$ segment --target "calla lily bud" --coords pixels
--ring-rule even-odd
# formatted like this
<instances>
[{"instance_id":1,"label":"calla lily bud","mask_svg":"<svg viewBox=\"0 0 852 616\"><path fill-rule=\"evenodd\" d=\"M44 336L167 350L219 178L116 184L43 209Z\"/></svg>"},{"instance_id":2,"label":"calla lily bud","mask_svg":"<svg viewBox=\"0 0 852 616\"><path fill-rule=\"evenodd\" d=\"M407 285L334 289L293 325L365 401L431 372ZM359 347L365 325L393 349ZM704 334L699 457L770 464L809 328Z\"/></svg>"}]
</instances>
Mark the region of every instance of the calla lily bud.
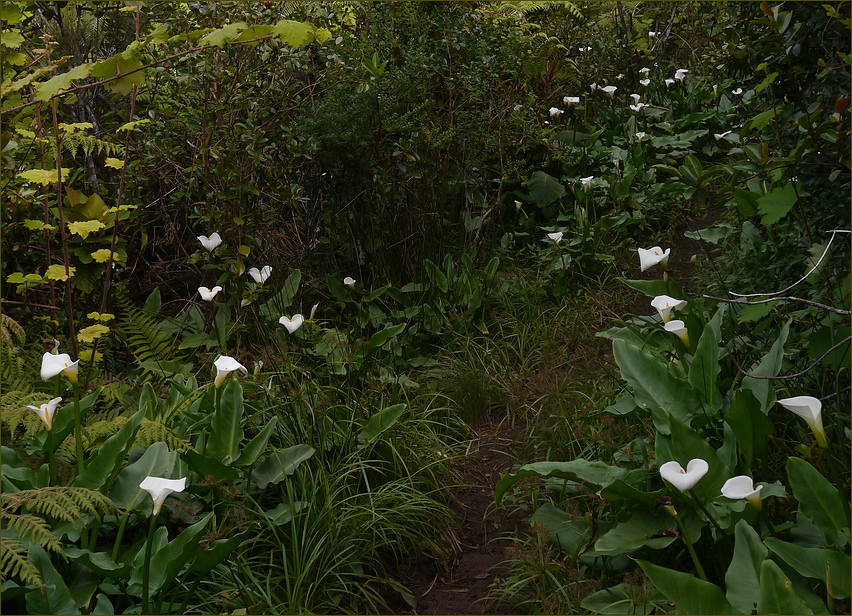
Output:
<instances>
[{"instance_id":1,"label":"calla lily bud","mask_svg":"<svg viewBox=\"0 0 852 616\"><path fill-rule=\"evenodd\" d=\"M164 502L167 496L174 492L180 492L184 490L186 485L186 477L174 480L150 476L148 476L140 483L139 487L147 492L151 495L153 502L153 515L155 516L159 513Z\"/></svg>"},{"instance_id":2,"label":"calla lily bud","mask_svg":"<svg viewBox=\"0 0 852 616\"><path fill-rule=\"evenodd\" d=\"M48 430L51 429L54 416L57 409L57 405L62 401L62 397L52 398L49 402L40 405L39 407L29 405L26 407L36 413L43 422Z\"/></svg>"},{"instance_id":3,"label":"calla lily bud","mask_svg":"<svg viewBox=\"0 0 852 616\"><path fill-rule=\"evenodd\" d=\"M827 435L823 426L822 415L822 404L819 399L809 396L797 396L795 397L778 400L778 403L795 414L803 418L812 430L820 448L825 449L828 447Z\"/></svg>"},{"instance_id":4,"label":"calla lily bud","mask_svg":"<svg viewBox=\"0 0 852 616\"><path fill-rule=\"evenodd\" d=\"M216 388L220 388L229 374L237 369L245 374L249 374L247 370L243 365L233 358L228 356L221 356L213 363L216 370L216 376L214 381L214 385Z\"/></svg>"}]
</instances>

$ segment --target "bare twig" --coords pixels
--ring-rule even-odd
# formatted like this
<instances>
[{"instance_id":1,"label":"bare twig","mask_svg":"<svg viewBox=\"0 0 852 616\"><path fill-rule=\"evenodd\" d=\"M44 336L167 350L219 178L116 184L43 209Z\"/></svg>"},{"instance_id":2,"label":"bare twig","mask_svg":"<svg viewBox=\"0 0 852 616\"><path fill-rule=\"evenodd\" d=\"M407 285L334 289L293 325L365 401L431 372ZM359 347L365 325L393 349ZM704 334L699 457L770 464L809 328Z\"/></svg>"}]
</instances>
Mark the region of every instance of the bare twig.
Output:
<instances>
[{"instance_id":1,"label":"bare twig","mask_svg":"<svg viewBox=\"0 0 852 616\"><path fill-rule=\"evenodd\" d=\"M809 305L842 315L851 315L850 311L836 308L817 302L810 300L789 296L776 297L763 300L755 301L734 300L706 295L702 295L703 298L729 303L747 305L755 305L784 300L800 302Z\"/></svg>"},{"instance_id":2,"label":"bare twig","mask_svg":"<svg viewBox=\"0 0 852 616\"><path fill-rule=\"evenodd\" d=\"M845 233L849 234L850 230L835 229L830 231L831 235L828 244L816 264L800 279L783 290L769 293L740 294L729 291L729 294L738 297L747 297L770 296L783 294L796 286L802 282L812 273L817 270L817 269L827 254L832 243L837 233ZM839 313L842 314L849 314L849 311Z\"/></svg>"},{"instance_id":3,"label":"bare twig","mask_svg":"<svg viewBox=\"0 0 852 616\"><path fill-rule=\"evenodd\" d=\"M802 376L811 370L833 351L852 340L852 335L842 340L830 348L813 363L804 370L795 374L779 376L764 376L752 374L747 372L737 363L729 349L728 350L731 359L739 372L749 378L764 380L781 380L797 378Z\"/></svg>"}]
</instances>

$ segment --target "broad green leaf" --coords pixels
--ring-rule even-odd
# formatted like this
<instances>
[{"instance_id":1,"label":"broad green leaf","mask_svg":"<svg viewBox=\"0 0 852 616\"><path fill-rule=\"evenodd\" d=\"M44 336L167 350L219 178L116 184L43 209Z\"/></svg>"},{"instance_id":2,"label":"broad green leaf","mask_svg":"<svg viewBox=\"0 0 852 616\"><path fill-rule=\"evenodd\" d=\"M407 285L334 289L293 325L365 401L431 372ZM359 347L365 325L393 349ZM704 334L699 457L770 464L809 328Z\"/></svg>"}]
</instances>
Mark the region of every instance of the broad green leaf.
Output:
<instances>
[{"instance_id":1,"label":"broad green leaf","mask_svg":"<svg viewBox=\"0 0 852 616\"><path fill-rule=\"evenodd\" d=\"M785 186L777 188L762 196L757 199L759 213L763 215L760 222L765 226L770 226L774 224L789 213L798 198L795 187L794 182L788 182Z\"/></svg>"},{"instance_id":2,"label":"broad green leaf","mask_svg":"<svg viewBox=\"0 0 852 616\"><path fill-rule=\"evenodd\" d=\"M646 492L638 489L628 484L621 480L617 480L600 490L599 495L608 501L626 500L639 504L648 509L653 509L658 506L657 498L665 494L665 490L661 489L654 492Z\"/></svg>"},{"instance_id":3,"label":"broad green leaf","mask_svg":"<svg viewBox=\"0 0 852 616\"><path fill-rule=\"evenodd\" d=\"M138 486L147 476L164 477L170 477L178 456L178 452L170 452L165 442L156 442L150 446L136 462L127 466L118 476L110 492L109 496L118 507L127 510L137 510L147 517L152 514L153 502L149 493Z\"/></svg>"},{"instance_id":4,"label":"broad green leaf","mask_svg":"<svg viewBox=\"0 0 852 616\"><path fill-rule=\"evenodd\" d=\"M225 539L221 539L210 542L208 548L198 551L188 567L189 571L197 572L203 575L207 573L211 570L218 564L230 556L251 537L256 535L256 530L253 523L249 523L248 528L243 532Z\"/></svg>"},{"instance_id":5,"label":"broad green leaf","mask_svg":"<svg viewBox=\"0 0 852 616\"><path fill-rule=\"evenodd\" d=\"M773 433L774 427L772 421L760 410L760 405L750 389L740 389L733 394L730 408L723 419L730 426L735 436L739 448L743 455L745 463L749 468L756 457L762 457L767 449L767 437Z\"/></svg>"},{"instance_id":6,"label":"broad green leaf","mask_svg":"<svg viewBox=\"0 0 852 616\"><path fill-rule=\"evenodd\" d=\"M738 188L734 188L733 193L734 199L737 205L737 208L741 216L745 218L752 216L757 215L758 211L758 201L759 195L748 190Z\"/></svg>"},{"instance_id":7,"label":"broad green leaf","mask_svg":"<svg viewBox=\"0 0 852 616\"><path fill-rule=\"evenodd\" d=\"M697 393L685 378L681 377L674 365L619 339L615 339L612 344L614 356L624 378L633 389L637 404L641 407L648 407L652 412L656 429L666 435L669 431L665 417L673 417L688 425L695 418L703 415ZM658 411L663 411L662 417Z\"/></svg>"},{"instance_id":8,"label":"broad green leaf","mask_svg":"<svg viewBox=\"0 0 852 616\"><path fill-rule=\"evenodd\" d=\"M141 408L118 431L101 445L87 463L85 471L74 479L73 485L97 490L107 493L111 486L112 480L120 471L135 441L136 433L145 415L145 410ZM150 383L146 383L146 387L150 387Z\"/></svg>"},{"instance_id":9,"label":"broad green leaf","mask_svg":"<svg viewBox=\"0 0 852 616\"><path fill-rule=\"evenodd\" d=\"M91 253L91 257L98 263L105 263L110 260L110 258L113 254L110 249L100 249Z\"/></svg>"},{"instance_id":10,"label":"broad green leaf","mask_svg":"<svg viewBox=\"0 0 852 616\"><path fill-rule=\"evenodd\" d=\"M630 280L618 277L617 280L629 287L638 291L648 297L653 298L660 295L668 295L676 299L687 299L673 280Z\"/></svg>"},{"instance_id":11,"label":"broad green leaf","mask_svg":"<svg viewBox=\"0 0 852 616\"><path fill-rule=\"evenodd\" d=\"M84 239L86 239L90 233L96 232L105 228L105 225L101 222L97 220L86 220L88 221L70 222L67 223L68 228L71 233L80 235Z\"/></svg>"},{"instance_id":12,"label":"broad green leaf","mask_svg":"<svg viewBox=\"0 0 852 616\"><path fill-rule=\"evenodd\" d=\"M268 424L243 448L240 454L232 464L238 466L249 466L253 464L266 447L271 436L277 424L277 417L272 417Z\"/></svg>"},{"instance_id":13,"label":"broad green leaf","mask_svg":"<svg viewBox=\"0 0 852 616\"><path fill-rule=\"evenodd\" d=\"M296 48L306 45L312 42L317 31L315 27L311 24L286 20L279 20L273 28L272 33L280 38L282 42Z\"/></svg>"},{"instance_id":14,"label":"broad green leaf","mask_svg":"<svg viewBox=\"0 0 852 616\"><path fill-rule=\"evenodd\" d=\"M56 168L52 169L31 169L18 173L16 177L20 178L25 181L37 183L43 186L57 183L59 175ZM66 179L72 170L68 168L62 168L62 177Z\"/></svg>"},{"instance_id":15,"label":"broad green leaf","mask_svg":"<svg viewBox=\"0 0 852 616\"><path fill-rule=\"evenodd\" d=\"M677 522L660 507L655 514L645 511L634 511L630 518L626 521L618 523L595 542L594 547L596 553L611 556L632 552L644 546L653 549L661 549L667 547L678 539L679 533L669 532L677 529ZM683 517L684 523L693 541L697 541L701 534L703 523L695 516Z\"/></svg>"},{"instance_id":16,"label":"broad green leaf","mask_svg":"<svg viewBox=\"0 0 852 616\"><path fill-rule=\"evenodd\" d=\"M799 502L800 509L824 534L827 541L842 547L849 541L849 515L840 491L829 482L823 475L807 462L799 458L789 457L787 463L787 469L789 484L794 496Z\"/></svg>"},{"instance_id":17,"label":"broad green leaf","mask_svg":"<svg viewBox=\"0 0 852 616\"><path fill-rule=\"evenodd\" d=\"M767 559L761 564L759 595L757 614L768 614L809 615L814 613L796 592L792 584L777 564L771 560Z\"/></svg>"},{"instance_id":18,"label":"broad green leaf","mask_svg":"<svg viewBox=\"0 0 852 616\"><path fill-rule=\"evenodd\" d=\"M540 207L546 207L566 194L565 188L557 179L542 171L536 171L530 177L526 183L533 201Z\"/></svg>"},{"instance_id":19,"label":"broad green leaf","mask_svg":"<svg viewBox=\"0 0 852 616\"><path fill-rule=\"evenodd\" d=\"M181 459L194 471L201 477L213 476L219 479L223 479L233 484L237 483L240 477L238 470L228 466L208 455L204 455L192 450L180 453Z\"/></svg>"},{"instance_id":20,"label":"broad green leaf","mask_svg":"<svg viewBox=\"0 0 852 616\"><path fill-rule=\"evenodd\" d=\"M55 263L46 269L48 270L43 275L49 280L60 280L64 282L74 275L77 270L77 267L70 267L66 270L64 265L60 265L59 263Z\"/></svg>"},{"instance_id":21,"label":"broad green leaf","mask_svg":"<svg viewBox=\"0 0 852 616\"><path fill-rule=\"evenodd\" d=\"M313 456L315 450L310 446L303 444L298 444L285 449L278 450L261 460L253 472L252 479L260 490L271 484L276 484L284 480L287 476L292 475L301 463Z\"/></svg>"},{"instance_id":22,"label":"broad green leaf","mask_svg":"<svg viewBox=\"0 0 852 616\"><path fill-rule=\"evenodd\" d=\"M90 343L99 338L110 331L110 327L100 324L94 324L80 330L77 334L78 341L85 343Z\"/></svg>"},{"instance_id":23,"label":"broad green leaf","mask_svg":"<svg viewBox=\"0 0 852 616\"><path fill-rule=\"evenodd\" d=\"M400 403L385 408L378 412L372 415L364 427L357 436L358 444L365 445L396 423L405 411L406 403Z\"/></svg>"},{"instance_id":24,"label":"broad green leaf","mask_svg":"<svg viewBox=\"0 0 852 616\"><path fill-rule=\"evenodd\" d=\"M732 225L727 223L722 223L713 226L698 230L685 232L683 236L693 239L706 241L715 245L720 241L725 239L735 232L736 228Z\"/></svg>"},{"instance_id":25,"label":"broad green leaf","mask_svg":"<svg viewBox=\"0 0 852 616\"><path fill-rule=\"evenodd\" d=\"M630 470L608 465L600 461L590 461L580 458L575 460L564 462L545 461L528 464L521 467L516 473L505 475L499 480L495 488L495 501L498 506L504 495L514 484L522 479L533 476L561 478L580 483L597 492L618 480L622 480L629 485L638 481L645 477L645 472L638 469Z\"/></svg>"},{"instance_id":26,"label":"broad green leaf","mask_svg":"<svg viewBox=\"0 0 852 616\"><path fill-rule=\"evenodd\" d=\"M278 293L260 307L261 314L265 316L272 316L276 319L282 315L286 314L286 310L292 305L294 297L298 291L301 279L301 271L297 269L291 272L281 289Z\"/></svg>"},{"instance_id":27,"label":"broad green leaf","mask_svg":"<svg viewBox=\"0 0 852 616\"><path fill-rule=\"evenodd\" d=\"M42 578L42 585L26 594L27 614L80 614L63 577L52 564L50 557L43 548L36 544L29 544L29 559L38 569Z\"/></svg>"},{"instance_id":28,"label":"broad green leaf","mask_svg":"<svg viewBox=\"0 0 852 616\"><path fill-rule=\"evenodd\" d=\"M763 112L754 117L746 124L745 128L750 129L748 130L755 129L759 130L764 127L781 112L781 107L779 106Z\"/></svg>"},{"instance_id":29,"label":"broad green leaf","mask_svg":"<svg viewBox=\"0 0 852 616\"><path fill-rule=\"evenodd\" d=\"M390 326L372 335L365 351L369 353L378 349L392 338L402 332L405 329L406 323L401 323L394 326Z\"/></svg>"},{"instance_id":30,"label":"broad green leaf","mask_svg":"<svg viewBox=\"0 0 852 616\"><path fill-rule=\"evenodd\" d=\"M731 614L741 614L728 601L720 588L709 582L700 579L691 574L668 569L643 560L636 560L658 590L677 606L680 612L686 614L726 615ZM787 613L791 614L796 612L776 612L780 614Z\"/></svg>"},{"instance_id":31,"label":"broad green leaf","mask_svg":"<svg viewBox=\"0 0 852 616\"><path fill-rule=\"evenodd\" d=\"M104 552L92 552L88 550L80 549L74 546L69 546L64 549L66 556L73 561L77 562L100 575L114 579L126 579L130 567L130 563L117 563L112 559L110 555Z\"/></svg>"},{"instance_id":32,"label":"broad green leaf","mask_svg":"<svg viewBox=\"0 0 852 616\"><path fill-rule=\"evenodd\" d=\"M239 446L244 436L242 425L244 411L243 392L242 387L237 379L230 379L222 390L218 406L213 415L210 435L207 446L207 455L211 456L228 465L239 455Z\"/></svg>"},{"instance_id":33,"label":"broad green leaf","mask_svg":"<svg viewBox=\"0 0 852 616\"><path fill-rule=\"evenodd\" d=\"M726 596L733 607L745 614L751 614L759 599L759 580L761 565L768 555L768 550L761 542L759 536L745 520L740 520L735 526L735 542L732 560L725 574Z\"/></svg>"},{"instance_id":34,"label":"broad green leaf","mask_svg":"<svg viewBox=\"0 0 852 616\"><path fill-rule=\"evenodd\" d=\"M599 591L582 600L581 607L594 614L613 615L642 615L660 613L665 613L657 608L664 608L665 598L655 589L652 597L645 597L644 593L637 596L634 586L623 583L616 586Z\"/></svg>"},{"instance_id":35,"label":"broad green leaf","mask_svg":"<svg viewBox=\"0 0 852 616\"><path fill-rule=\"evenodd\" d=\"M782 366L785 345L789 332L789 328L792 321L791 317L785 324L779 333L778 337L768 353L764 357L758 365L751 366L748 372L756 376L777 376ZM776 399L774 390L771 386L772 381L768 379L756 379L749 377L744 377L742 387L752 390L756 398L760 403L762 412L766 415Z\"/></svg>"},{"instance_id":36,"label":"broad green leaf","mask_svg":"<svg viewBox=\"0 0 852 616\"><path fill-rule=\"evenodd\" d=\"M45 101L65 90L71 87L72 81L88 77L91 69L97 63L84 63L66 72L56 76L45 82L36 84L35 89L35 99Z\"/></svg>"},{"instance_id":37,"label":"broad green leaf","mask_svg":"<svg viewBox=\"0 0 852 616\"><path fill-rule=\"evenodd\" d=\"M171 583L183 567L199 549L199 541L213 515L212 510L200 520L185 529L174 539L155 551L151 552L150 573L148 583L149 592L153 595L163 587ZM134 568L128 584L130 593L138 596L142 594L142 575L145 549L140 549L134 562Z\"/></svg>"},{"instance_id":38,"label":"broad green leaf","mask_svg":"<svg viewBox=\"0 0 852 616\"><path fill-rule=\"evenodd\" d=\"M705 326L697 344L689 370L688 380L698 393L702 401L709 406L708 410L714 412L721 408L722 401L716 385L716 381L721 368L719 361L720 353L719 346L720 342L717 331L713 324L708 322Z\"/></svg>"},{"instance_id":39,"label":"broad green leaf","mask_svg":"<svg viewBox=\"0 0 852 616\"><path fill-rule=\"evenodd\" d=\"M774 308L773 303L766 303L745 306L740 312L737 321L739 324L758 321L770 313Z\"/></svg>"},{"instance_id":40,"label":"broad green leaf","mask_svg":"<svg viewBox=\"0 0 852 616\"><path fill-rule=\"evenodd\" d=\"M847 599L852 591L849 584L852 579L852 566L849 555L844 554L832 549L820 548L807 548L771 537L764 540L765 545L800 574L805 577L819 579L825 584L829 575L831 580L835 598L840 599Z\"/></svg>"},{"instance_id":41,"label":"broad green leaf","mask_svg":"<svg viewBox=\"0 0 852 616\"><path fill-rule=\"evenodd\" d=\"M700 180L699 179L703 171L700 161L694 156L690 154L685 157L684 163L680 168L681 176L689 183L696 186L700 184Z\"/></svg>"},{"instance_id":42,"label":"broad green leaf","mask_svg":"<svg viewBox=\"0 0 852 616\"><path fill-rule=\"evenodd\" d=\"M584 520L576 520L549 502L540 507L530 518L530 524L539 524L545 527L553 541L570 560L575 560L586 546L592 535L591 525Z\"/></svg>"},{"instance_id":43,"label":"broad green leaf","mask_svg":"<svg viewBox=\"0 0 852 616\"><path fill-rule=\"evenodd\" d=\"M425 259L423 263L425 268L433 281L438 287L442 293L447 293L449 286L447 277L435 263L428 259Z\"/></svg>"},{"instance_id":44,"label":"broad green leaf","mask_svg":"<svg viewBox=\"0 0 852 616\"><path fill-rule=\"evenodd\" d=\"M199 45L204 46L209 45L222 47L227 43L233 41L238 37L240 33L248 27L244 22L236 22L223 27L213 30L202 37L199 41Z\"/></svg>"}]
</instances>

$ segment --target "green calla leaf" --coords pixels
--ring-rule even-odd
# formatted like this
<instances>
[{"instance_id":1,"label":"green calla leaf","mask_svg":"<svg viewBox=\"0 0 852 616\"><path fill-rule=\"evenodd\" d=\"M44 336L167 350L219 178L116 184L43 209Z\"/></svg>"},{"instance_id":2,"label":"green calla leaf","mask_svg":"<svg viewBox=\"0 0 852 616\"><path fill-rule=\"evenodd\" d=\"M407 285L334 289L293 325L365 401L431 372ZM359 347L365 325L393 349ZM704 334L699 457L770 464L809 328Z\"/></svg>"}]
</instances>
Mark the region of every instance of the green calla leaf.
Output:
<instances>
[{"instance_id":1,"label":"green calla leaf","mask_svg":"<svg viewBox=\"0 0 852 616\"><path fill-rule=\"evenodd\" d=\"M768 559L762 562L760 575L759 598L757 609L757 614L786 614L809 615L814 613L796 592L791 582L776 563Z\"/></svg>"},{"instance_id":2,"label":"green calla leaf","mask_svg":"<svg viewBox=\"0 0 852 616\"><path fill-rule=\"evenodd\" d=\"M751 614L759 600L759 580L761 565L768 555L768 550L761 542L758 533L744 520L740 520L735 527L735 542L733 556L725 575L726 596L733 607L745 614Z\"/></svg>"},{"instance_id":3,"label":"green calla leaf","mask_svg":"<svg viewBox=\"0 0 852 616\"><path fill-rule=\"evenodd\" d=\"M801 509L825 535L827 541L842 547L849 541L849 513L840 491L829 482L824 476L805 460L792 457L787 460L787 470L790 487Z\"/></svg>"},{"instance_id":4,"label":"green calla leaf","mask_svg":"<svg viewBox=\"0 0 852 616\"><path fill-rule=\"evenodd\" d=\"M659 591L675 604L680 612L686 614L709 614L722 615L741 614L728 601L720 588L709 582L700 579L691 574L668 569L643 560L637 560L637 562ZM780 614L797 612L774 612Z\"/></svg>"},{"instance_id":5,"label":"green calla leaf","mask_svg":"<svg viewBox=\"0 0 852 616\"><path fill-rule=\"evenodd\" d=\"M372 415L364 427L357 436L358 444L365 445L372 441L380 434L389 428L397 422L404 412L406 407L406 403L400 403L385 408Z\"/></svg>"}]
</instances>

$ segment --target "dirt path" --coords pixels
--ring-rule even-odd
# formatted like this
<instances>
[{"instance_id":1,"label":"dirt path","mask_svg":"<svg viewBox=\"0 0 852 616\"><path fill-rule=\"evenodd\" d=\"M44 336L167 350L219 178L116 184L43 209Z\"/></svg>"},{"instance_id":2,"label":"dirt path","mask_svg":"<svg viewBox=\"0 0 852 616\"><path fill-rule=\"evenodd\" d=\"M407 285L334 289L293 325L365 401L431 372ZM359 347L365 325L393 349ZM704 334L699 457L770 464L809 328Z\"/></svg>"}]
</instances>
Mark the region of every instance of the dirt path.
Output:
<instances>
[{"instance_id":1,"label":"dirt path","mask_svg":"<svg viewBox=\"0 0 852 616\"><path fill-rule=\"evenodd\" d=\"M460 460L461 484L452 507L462 523L458 538L459 548L457 563L449 573L431 563L421 562L418 568L411 571L406 584L418 598L418 607L408 614L509 614L507 610L487 599L488 588L495 578L506 574L506 570L498 565L507 559L506 548L513 544L507 537L526 527L520 515L508 516L506 512L495 512L494 489L496 482L517 463L511 449L518 435L522 433L521 426L508 427L494 423L488 423L478 427L471 442L469 454Z\"/></svg>"}]
</instances>

